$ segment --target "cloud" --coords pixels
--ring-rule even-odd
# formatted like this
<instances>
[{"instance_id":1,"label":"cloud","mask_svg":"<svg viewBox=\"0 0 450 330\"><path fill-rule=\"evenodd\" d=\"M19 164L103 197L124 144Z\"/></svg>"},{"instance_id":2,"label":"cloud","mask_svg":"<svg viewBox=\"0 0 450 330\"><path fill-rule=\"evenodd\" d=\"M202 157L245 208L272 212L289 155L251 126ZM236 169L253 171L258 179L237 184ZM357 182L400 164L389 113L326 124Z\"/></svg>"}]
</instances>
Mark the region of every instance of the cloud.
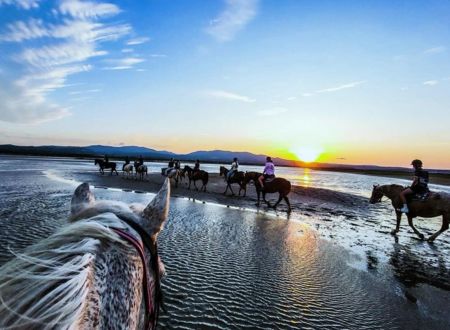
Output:
<instances>
[{"instance_id":1,"label":"cloud","mask_svg":"<svg viewBox=\"0 0 450 330\"><path fill-rule=\"evenodd\" d=\"M150 57L155 58L165 58L168 56L164 54L150 54Z\"/></svg>"},{"instance_id":2,"label":"cloud","mask_svg":"<svg viewBox=\"0 0 450 330\"><path fill-rule=\"evenodd\" d=\"M216 18L211 21L209 26L206 28L206 32L220 42L224 42L232 40L236 34L246 26L257 14L259 0L225 0L226 4L225 8Z\"/></svg>"},{"instance_id":3,"label":"cloud","mask_svg":"<svg viewBox=\"0 0 450 330\"><path fill-rule=\"evenodd\" d=\"M126 44L130 46L133 45L137 45L145 43L151 40L147 37L139 37L141 38L136 38L128 40L126 43Z\"/></svg>"},{"instance_id":4,"label":"cloud","mask_svg":"<svg viewBox=\"0 0 450 330\"><path fill-rule=\"evenodd\" d=\"M270 109L259 111L258 114L260 116L276 116L289 111L288 109L284 108L272 108L274 109Z\"/></svg>"},{"instance_id":5,"label":"cloud","mask_svg":"<svg viewBox=\"0 0 450 330\"><path fill-rule=\"evenodd\" d=\"M424 53L425 54L434 54L441 53L446 51L446 47L442 46L439 46L431 48L425 50Z\"/></svg>"},{"instance_id":6,"label":"cloud","mask_svg":"<svg viewBox=\"0 0 450 330\"><path fill-rule=\"evenodd\" d=\"M91 71L93 67L89 60L101 56L106 56L108 52L100 48L101 43L115 41L133 31L129 24L106 23L100 22L100 18L114 16L122 11L117 6L108 3L72 0L62 0L57 2L56 7L48 9L54 14L55 21L51 23L38 19L25 19L7 24L0 37L2 42L20 43L20 47L8 47L8 53L2 54L4 60L14 63L8 68L15 68L8 73L8 78L2 87L2 95L0 99L0 121L19 123L37 123L45 121L58 119L70 115L69 107L59 105L51 101L49 94L57 90L68 86L67 79L73 75ZM22 1L18 1L13 3L26 10L33 4L37 5L38 1L28 1L29 6L16 4ZM12 1L0 0L0 4L13 4ZM89 93L92 89L84 92Z\"/></svg>"},{"instance_id":7,"label":"cloud","mask_svg":"<svg viewBox=\"0 0 450 330\"><path fill-rule=\"evenodd\" d=\"M13 5L20 8L30 10L28 9L38 8L39 6L39 0L0 0L0 6L5 5Z\"/></svg>"},{"instance_id":8,"label":"cloud","mask_svg":"<svg viewBox=\"0 0 450 330\"><path fill-rule=\"evenodd\" d=\"M124 48L120 51L123 53L130 53L134 51L134 49L130 48Z\"/></svg>"},{"instance_id":9,"label":"cloud","mask_svg":"<svg viewBox=\"0 0 450 330\"><path fill-rule=\"evenodd\" d=\"M216 90L214 91L210 91L206 94L212 97L234 101L239 101L243 102L252 103L256 101L256 100L249 97L225 91L220 90Z\"/></svg>"},{"instance_id":10,"label":"cloud","mask_svg":"<svg viewBox=\"0 0 450 330\"><path fill-rule=\"evenodd\" d=\"M121 11L118 6L110 3L97 3L88 1L68 0L62 0L59 9L60 13L64 15L69 15L73 17L82 19L93 18L99 18L105 16L111 16L119 14Z\"/></svg>"},{"instance_id":11,"label":"cloud","mask_svg":"<svg viewBox=\"0 0 450 330\"><path fill-rule=\"evenodd\" d=\"M438 83L438 81L436 80L431 80L423 82L423 85L432 86L437 85Z\"/></svg>"},{"instance_id":12,"label":"cloud","mask_svg":"<svg viewBox=\"0 0 450 330\"><path fill-rule=\"evenodd\" d=\"M114 65L112 66L102 68L105 70L122 70L129 69L133 68L134 65L141 63L145 61L145 59L133 57L129 57L129 58L118 59L114 60L107 60Z\"/></svg>"},{"instance_id":13,"label":"cloud","mask_svg":"<svg viewBox=\"0 0 450 330\"><path fill-rule=\"evenodd\" d=\"M355 81L357 82L353 82L341 85L334 87L332 87L315 91L314 93L324 93L340 91L341 90L355 87L362 84L366 82L367 81Z\"/></svg>"}]
</instances>

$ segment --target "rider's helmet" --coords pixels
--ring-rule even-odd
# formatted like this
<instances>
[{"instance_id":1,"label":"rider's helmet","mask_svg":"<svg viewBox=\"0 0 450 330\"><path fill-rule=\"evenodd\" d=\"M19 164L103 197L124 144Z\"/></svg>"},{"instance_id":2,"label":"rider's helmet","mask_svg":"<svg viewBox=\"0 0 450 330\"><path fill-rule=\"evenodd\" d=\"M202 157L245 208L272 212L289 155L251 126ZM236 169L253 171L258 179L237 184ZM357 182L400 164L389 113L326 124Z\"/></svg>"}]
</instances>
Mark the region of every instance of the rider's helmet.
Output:
<instances>
[{"instance_id":1,"label":"rider's helmet","mask_svg":"<svg viewBox=\"0 0 450 330\"><path fill-rule=\"evenodd\" d=\"M411 165L413 165L415 167L422 167L423 165L422 161L418 159L414 159L411 163Z\"/></svg>"},{"instance_id":2,"label":"rider's helmet","mask_svg":"<svg viewBox=\"0 0 450 330\"><path fill-rule=\"evenodd\" d=\"M239 159L235 157L233 160L233 161L237 161Z\"/></svg>"},{"instance_id":3,"label":"rider's helmet","mask_svg":"<svg viewBox=\"0 0 450 330\"><path fill-rule=\"evenodd\" d=\"M267 162L272 162L272 161L271 157L267 156L266 159Z\"/></svg>"}]
</instances>

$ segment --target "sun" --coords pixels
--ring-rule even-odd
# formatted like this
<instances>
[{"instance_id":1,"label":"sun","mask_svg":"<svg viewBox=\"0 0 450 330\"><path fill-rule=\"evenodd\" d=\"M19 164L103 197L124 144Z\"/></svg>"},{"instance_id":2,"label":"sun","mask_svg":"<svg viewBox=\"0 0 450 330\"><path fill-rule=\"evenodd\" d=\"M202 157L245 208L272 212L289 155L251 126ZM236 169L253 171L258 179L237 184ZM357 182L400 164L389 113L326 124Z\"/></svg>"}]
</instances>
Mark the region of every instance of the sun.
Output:
<instances>
[{"instance_id":1,"label":"sun","mask_svg":"<svg viewBox=\"0 0 450 330\"><path fill-rule=\"evenodd\" d=\"M299 146L301 147L296 147L291 149L292 152L296 155L298 159L304 162L312 162L316 161L323 152L323 148L322 147L312 146Z\"/></svg>"}]
</instances>

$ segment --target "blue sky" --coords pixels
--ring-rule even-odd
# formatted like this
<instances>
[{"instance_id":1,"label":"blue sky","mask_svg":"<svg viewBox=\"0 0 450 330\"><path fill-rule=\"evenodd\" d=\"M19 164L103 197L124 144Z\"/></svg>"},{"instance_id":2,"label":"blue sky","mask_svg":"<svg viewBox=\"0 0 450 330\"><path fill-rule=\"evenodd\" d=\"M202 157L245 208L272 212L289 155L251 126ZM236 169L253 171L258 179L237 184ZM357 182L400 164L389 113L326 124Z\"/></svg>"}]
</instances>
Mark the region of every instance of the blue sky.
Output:
<instances>
[{"instance_id":1,"label":"blue sky","mask_svg":"<svg viewBox=\"0 0 450 330\"><path fill-rule=\"evenodd\" d=\"M83 145L98 143L115 145L134 144L183 152L204 149L245 150L289 157L300 153L298 149L311 148L322 152L321 160L330 162L408 165L411 158L421 157L429 166L450 168L450 110L450 4L445 1L291 1L226 0L196 1L158 0L109 2L64 0L58 1L23 0L0 0L0 138L2 143Z\"/></svg>"}]
</instances>

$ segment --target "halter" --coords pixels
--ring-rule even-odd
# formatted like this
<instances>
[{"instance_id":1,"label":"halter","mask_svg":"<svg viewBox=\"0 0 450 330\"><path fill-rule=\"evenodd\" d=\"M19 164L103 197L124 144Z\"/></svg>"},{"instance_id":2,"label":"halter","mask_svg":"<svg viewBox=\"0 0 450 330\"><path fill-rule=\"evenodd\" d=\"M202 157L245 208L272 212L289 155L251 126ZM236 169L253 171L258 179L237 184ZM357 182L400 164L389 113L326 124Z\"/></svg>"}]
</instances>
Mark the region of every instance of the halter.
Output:
<instances>
[{"instance_id":1,"label":"halter","mask_svg":"<svg viewBox=\"0 0 450 330\"><path fill-rule=\"evenodd\" d=\"M138 224L124 217L118 216L121 220L127 224L132 228L140 235L142 242L132 235L122 229L116 228L110 228L122 238L133 246L137 251L142 261L144 273L143 276L143 285L145 308L145 329L152 329L156 328L159 315L159 308L162 301L162 295L160 283L160 276L157 243L153 241L148 233ZM155 303L153 304L151 300L151 293L150 286L148 282L148 274L147 263L146 261L144 247L150 252L151 258L151 268L154 273L155 282L154 286L155 294Z\"/></svg>"}]
</instances>

